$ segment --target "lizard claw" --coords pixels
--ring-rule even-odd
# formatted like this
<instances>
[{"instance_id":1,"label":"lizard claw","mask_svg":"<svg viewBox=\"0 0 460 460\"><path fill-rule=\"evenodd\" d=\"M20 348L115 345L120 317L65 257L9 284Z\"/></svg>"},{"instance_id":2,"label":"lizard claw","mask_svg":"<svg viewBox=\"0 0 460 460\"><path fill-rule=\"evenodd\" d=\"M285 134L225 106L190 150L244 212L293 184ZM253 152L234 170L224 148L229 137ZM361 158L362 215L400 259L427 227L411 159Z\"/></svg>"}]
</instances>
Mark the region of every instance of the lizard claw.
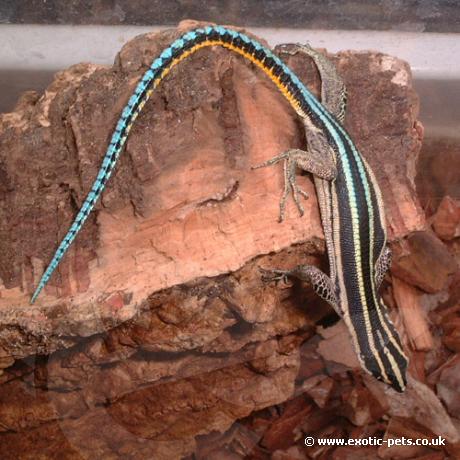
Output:
<instances>
[{"instance_id":1,"label":"lizard claw","mask_svg":"<svg viewBox=\"0 0 460 460\"><path fill-rule=\"evenodd\" d=\"M307 199L309 198L309 194L303 190L303 189L298 186L297 187L297 192L305 198L303 199Z\"/></svg>"},{"instance_id":2,"label":"lizard claw","mask_svg":"<svg viewBox=\"0 0 460 460\"><path fill-rule=\"evenodd\" d=\"M277 282L281 281L286 284L290 284L288 282L289 271L284 270L272 269L265 269L261 267L259 267L259 271L261 272L262 277L262 281L267 282Z\"/></svg>"},{"instance_id":3,"label":"lizard claw","mask_svg":"<svg viewBox=\"0 0 460 460\"><path fill-rule=\"evenodd\" d=\"M304 208L299 198L299 194L305 199L309 199L309 195L301 188L297 185L294 178L291 183L291 186L293 194L293 198L297 208L301 217L304 215Z\"/></svg>"},{"instance_id":4,"label":"lizard claw","mask_svg":"<svg viewBox=\"0 0 460 460\"><path fill-rule=\"evenodd\" d=\"M288 54L292 56L298 53L299 51L300 50L305 49L309 50L312 49L310 44L311 43L307 42L305 44L297 43L284 43L277 46L276 49L279 53L283 53Z\"/></svg>"},{"instance_id":5,"label":"lizard claw","mask_svg":"<svg viewBox=\"0 0 460 460\"><path fill-rule=\"evenodd\" d=\"M273 165L283 160L287 160L289 158L289 154L288 152L284 152L278 155L277 155L272 158L261 163L256 164L251 166L251 169L258 169Z\"/></svg>"}]
</instances>

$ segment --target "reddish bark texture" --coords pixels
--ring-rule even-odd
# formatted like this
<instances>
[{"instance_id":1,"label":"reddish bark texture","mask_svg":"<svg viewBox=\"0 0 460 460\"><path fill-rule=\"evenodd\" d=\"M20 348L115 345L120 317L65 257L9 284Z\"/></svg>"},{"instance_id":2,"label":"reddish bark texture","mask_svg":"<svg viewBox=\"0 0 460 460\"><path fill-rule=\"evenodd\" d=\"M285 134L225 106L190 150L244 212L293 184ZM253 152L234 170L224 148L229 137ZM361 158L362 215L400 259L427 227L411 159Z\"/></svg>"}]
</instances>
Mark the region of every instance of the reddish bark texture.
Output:
<instances>
[{"instance_id":1,"label":"reddish bark texture","mask_svg":"<svg viewBox=\"0 0 460 460\"><path fill-rule=\"evenodd\" d=\"M290 202L285 223L276 222L283 175L279 167L253 171L250 167L290 147L305 145L301 125L271 82L252 65L222 49L204 49L175 68L147 104L130 134L126 149L102 199L36 305L27 305L31 291L93 181L115 122L140 76L154 57L183 30L198 25L186 21L176 30L140 36L123 47L112 68L83 63L59 73L44 95L25 94L12 113L0 115L0 457L4 459L146 459L305 459L412 458L435 459L458 455L460 319L458 257L458 202L442 202L430 229L415 192L413 181L424 128L416 121L418 105L407 63L378 53L344 52L332 57L348 87L347 129L375 172L383 192L394 262L381 290L411 358L411 382L406 393L399 395L360 371L345 327L328 305L318 299L309 286L297 283L290 286L262 283L258 267L287 267L310 262L327 270L322 231L312 182L308 176L299 176L299 182L310 194L303 219ZM328 446L304 446L305 436L357 438L446 437L448 447ZM320 81L311 61L301 55L288 58L288 63L317 95ZM407 327L408 316L416 310L419 327Z\"/></svg>"}]
</instances>

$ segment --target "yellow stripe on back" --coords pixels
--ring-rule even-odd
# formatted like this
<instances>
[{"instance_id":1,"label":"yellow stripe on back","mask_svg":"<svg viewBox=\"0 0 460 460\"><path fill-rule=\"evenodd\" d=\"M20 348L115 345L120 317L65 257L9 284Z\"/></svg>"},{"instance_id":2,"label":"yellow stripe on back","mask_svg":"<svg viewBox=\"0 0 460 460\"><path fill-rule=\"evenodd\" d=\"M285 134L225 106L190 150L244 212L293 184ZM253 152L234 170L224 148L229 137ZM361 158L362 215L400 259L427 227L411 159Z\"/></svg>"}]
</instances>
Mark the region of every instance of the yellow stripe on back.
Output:
<instances>
[{"instance_id":1,"label":"yellow stripe on back","mask_svg":"<svg viewBox=\"0 0 460 460\"><path fill-rule=\"evenodd\" d=\"M281 80L279 76L274 75L272 68L265 65L263 60L258 59L254 55L247 52L243 49L230 43L228 43L222 40L206 40L185 51L179 56L173 59L168 66L164 68L159 76L153 81L153 88L156 88L164 78L168 75L172 68L192 54L202 48L209 46L221 46L231 50L241 55L258 66L270 79L278 88L294 109L302 118L308 117L301 108L300 103L295 96ZM151 92L147 92L145 99L142 102L144 105L150 96Z\"/></svg>"}]
</instances>

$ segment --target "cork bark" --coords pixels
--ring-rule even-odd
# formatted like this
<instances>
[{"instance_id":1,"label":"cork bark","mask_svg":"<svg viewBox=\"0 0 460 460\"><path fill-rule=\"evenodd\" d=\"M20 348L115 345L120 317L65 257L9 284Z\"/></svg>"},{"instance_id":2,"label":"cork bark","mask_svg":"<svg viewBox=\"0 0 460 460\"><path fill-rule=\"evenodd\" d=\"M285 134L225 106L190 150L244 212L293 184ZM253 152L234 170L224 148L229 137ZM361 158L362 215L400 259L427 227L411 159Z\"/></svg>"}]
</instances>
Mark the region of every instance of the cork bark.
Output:
<instances>
[{"instance_id":1,"label":"cork bark","mask_svg":"<svg viewBox=\"0 0 460 460\"><path fill-rule=\"evenodd\" d=\"M60 72L44 94L25 93L12 113L0 115L0 384L0 457L34 459L38 448L45 458L186 458L194 452L197 458L224 458L223 450L243 458L253 451L275 452L296 444L291 434L332 426L339 412L347 427L371 425L397 432L399 420L409 418L433 434L441 432L454 444L459 438L449 414L428 387L411 389L410 406L427 417L414 417L395 408L396 395L360 372L345 329L328 305L319 300L308 285L279 286L262 282L258 267L290 267L299 263L313 263L327 271L324 242L313 184L309 175L298 176L299 183L310 195L302 218L290 201L284 223L277 222L283 176L281 167L254 170L250 167L289 148L304 148L302 128L293 111L266 76L249 63L223 49L204 49L174 68L148 103L136 122L114 174L96 208L36 304L30 307L28 298L94 180L116 120L146 67L176 36L197 23L184 22L175 30L140 36L123 46L111 68L83 63ZM418 314L419 329L405 327L404 302L410 296L408 311L420 313L422 299L449 292L456 266L454 251L431 230L417 199L414 182L423 129L417 120L418 104L407 63L376 52L344 52L332 57L348 87L347 129L374 171L383 192L390 240L396 257L382 291L412 359L411 375L433 387L443 375L451 383L453 373L446 369L430 382L422 369L420 353L432 353L430 375L439 368L441 357L455 358L455 336L446 347L433 337L425 316ZM317 95L320 78L308 58L298 55L286 61ZM460 397L452 383L443 386L443 401ZM263 416L264 408L281 404L282 414Z\"/></svg>"}]
</instances>

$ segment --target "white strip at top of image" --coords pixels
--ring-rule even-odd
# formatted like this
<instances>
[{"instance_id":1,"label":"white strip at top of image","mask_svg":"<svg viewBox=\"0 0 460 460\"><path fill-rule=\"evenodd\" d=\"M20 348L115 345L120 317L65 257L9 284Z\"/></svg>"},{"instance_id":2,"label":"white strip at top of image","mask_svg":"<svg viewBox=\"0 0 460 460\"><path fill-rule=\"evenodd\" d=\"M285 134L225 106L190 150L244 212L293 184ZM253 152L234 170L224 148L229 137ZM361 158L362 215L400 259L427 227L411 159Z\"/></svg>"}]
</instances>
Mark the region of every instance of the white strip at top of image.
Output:
<instances>
[{"instance_id":1,"label":"white strip at top of image","mask_svg":"<svg viewBox=\"0 0 460 460\"><path fill-rule=\"evenodd\" d=\"M157 32L171 27L165 26L147 27L143 26L45 25L0 25L0 66L5 69L44 70L59 70L80 62L111 65L117 52L124 43L140 34ZM393 31L345 30L329 30L249 27L246 29L266 40L272 46L281 43L307 43L316 48L323 48L332 53L348 50L366 51L371 50L395 56L408 62L416 79L460 79L460 38L459 34Z\"/></svg>"}]
</instances>

